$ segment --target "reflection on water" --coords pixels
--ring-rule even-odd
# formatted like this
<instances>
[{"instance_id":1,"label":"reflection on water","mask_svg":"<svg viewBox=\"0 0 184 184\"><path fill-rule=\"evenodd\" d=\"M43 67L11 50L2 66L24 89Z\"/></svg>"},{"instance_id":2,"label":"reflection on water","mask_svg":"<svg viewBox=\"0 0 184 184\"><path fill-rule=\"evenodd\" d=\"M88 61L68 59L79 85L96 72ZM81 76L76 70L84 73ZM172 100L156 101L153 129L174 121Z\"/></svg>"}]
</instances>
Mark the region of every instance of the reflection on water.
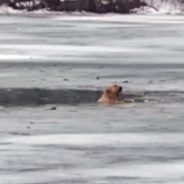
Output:
<instances>
[{"instance_id":1,"label":"reflection on water","mask_svg":"<svg viewBox=\"0 0 184 184\"><path fill-rule=\"evenodd\" d=\"M183 81L184 65L183 61L184 31L183 16L121 16L117 15L97 16L49 16L45 18L39 15L26 17L1 16L0 21L0 82L1 88L12 87L29 87L95 89L102 88L110 83L116 82L123 85L125 90L136 91L149 91L151 95L147 92L148 102L144 103L122 104L111 106L103 106L95 104L87 104L72 106L58 106L55 110L51 110L51 106L4 108L0 107L0 159L0 184L51 184L72 183L79 184L110 183L117 184L121 183L132 184L156 184L160 183L169 184L183 184L184 168L184 155L183 96ZM152 91L162 91L157 93Z\"/></svg>"}]
</instances>

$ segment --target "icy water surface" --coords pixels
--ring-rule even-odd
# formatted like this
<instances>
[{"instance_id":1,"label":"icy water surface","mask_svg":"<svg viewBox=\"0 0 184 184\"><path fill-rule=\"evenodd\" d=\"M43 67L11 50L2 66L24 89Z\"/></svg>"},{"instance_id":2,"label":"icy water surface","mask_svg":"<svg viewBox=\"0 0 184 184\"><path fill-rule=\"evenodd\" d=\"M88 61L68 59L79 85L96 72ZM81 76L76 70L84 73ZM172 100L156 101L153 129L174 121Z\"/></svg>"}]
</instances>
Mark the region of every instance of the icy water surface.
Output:
<instances>
[{"instance_id":1,"label":"icy water surface","mask_svg":"<svg viewBox=\"0 0 184 184\"><path fill-rule=\"evenodd\" d=\"M99 16L93 15L83 16L49 15L5 16L1 15L0 20L0 88L14 87L25 88L40 87L53 88L92 89L103 88L108 84L115 82L124 86L125 90L136 92L152 91L161 91L161 93L152 93L151 100L144 103L122 104L111 106L103 106L95 104L80 104L73 106L57 106L57 110L51 110L51 105L35 107L0 107L0 184L107 184L183 184L184 178L184 114L183 106L184 62L184 16L125 16L113 15Z\"/></svg>"},{"instance_id":2,"label":"icy water surface","mask_svg":"<svg viewBox=\"0 0 184 184\"><path fill-rule=\"evenodd\" d=\"M183 145L184 141L183 111L179 103L149 103L145 104L121 104L114 106L108 107L97 105L58 106L56 111L50 110L51 106L38 107L32 108L24 108L20 107L14 108L1 108L0 114L1 118L0 163L0 169L1 179L0 183L5 184L13 183L14 184L40 184L79 183L129 183L133 184L174 183L182 183L184 174L184 149Z\"/></svg>"},{"instance_id":3,"label":"icy water surface","mask_svg":"<svg viewBox=\"0 0 184 184\"><path fill-rule=\"evenodd\" d=\"M127 16L110 15L98 16L93 15L85 16L44 15L14 16L5 16L1 15L0 22L0 83L1 87L21 87L78 88L84 88L103 87L110 83L116 82L121 83L128 80L130 82L125 84L126 89L141 90L183 90L184 64L183 60L184 36L184 16L137 16L133 15Z\"/></svg>"}]
</instances>

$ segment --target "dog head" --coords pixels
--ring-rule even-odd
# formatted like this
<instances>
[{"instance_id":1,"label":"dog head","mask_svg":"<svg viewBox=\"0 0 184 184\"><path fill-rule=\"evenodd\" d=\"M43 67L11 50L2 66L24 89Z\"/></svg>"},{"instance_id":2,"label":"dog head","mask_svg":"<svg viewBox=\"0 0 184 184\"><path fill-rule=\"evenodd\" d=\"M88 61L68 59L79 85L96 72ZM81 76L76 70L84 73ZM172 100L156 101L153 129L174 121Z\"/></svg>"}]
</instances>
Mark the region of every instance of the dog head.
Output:
<instances>
[{"instance_id":1,"label":"dog head","mask_svg":"<svg viewBox=\"0 0 184 184\"><path fill-rule=\"evenodd\" d=\"M108 87L107 88L104 92L106 94L112 96L119 96L119 95L122 91L122 87L115 84L116 85L112 85Z\"/></svg>"},{"instance_id":2,"label":"dog head","mask_svg":"<svg viewBox=\"0 0 184 184\"><path fill-rule=\"evenodd\" d=\"M103 93L101 97L98 101L99 103L110 104L117 103L119 100L119 95L122 91L122 87L115 84L116 85L112 85L108 87L107 88Z\"/></svg>"}]
</instances>

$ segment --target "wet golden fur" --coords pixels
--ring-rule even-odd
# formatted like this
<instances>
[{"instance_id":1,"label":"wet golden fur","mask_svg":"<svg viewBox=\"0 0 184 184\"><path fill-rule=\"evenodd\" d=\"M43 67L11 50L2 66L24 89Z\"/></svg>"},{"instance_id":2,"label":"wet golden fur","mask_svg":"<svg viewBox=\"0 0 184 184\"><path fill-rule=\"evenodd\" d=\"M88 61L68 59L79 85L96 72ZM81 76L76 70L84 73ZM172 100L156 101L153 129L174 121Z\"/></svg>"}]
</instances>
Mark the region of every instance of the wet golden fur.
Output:
<instances>
[{"instance_id":1,"label":"wet golden fur","mask_svg":"<svg viewBox=\"0 0 184 184\"><path fill-rule=\"evenodd\" d=\"M119 96L122 91L122 87L115 84L116 85L112 85L108 87L107 88L102 94L103 95L99 98L98 102L104 104L114 104L119 102Z\"/></svg>"}]
</instances>

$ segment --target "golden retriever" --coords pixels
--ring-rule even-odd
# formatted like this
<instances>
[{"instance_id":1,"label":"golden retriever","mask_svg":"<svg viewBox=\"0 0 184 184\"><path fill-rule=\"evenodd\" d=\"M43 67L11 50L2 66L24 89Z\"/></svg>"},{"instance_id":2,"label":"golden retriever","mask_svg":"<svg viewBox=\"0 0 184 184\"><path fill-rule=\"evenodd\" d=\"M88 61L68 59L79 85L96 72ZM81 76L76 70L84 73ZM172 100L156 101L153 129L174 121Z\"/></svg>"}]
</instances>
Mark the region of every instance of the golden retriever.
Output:
<instances>
[{"instance_id":1,"label":"golden retriever","mask_svg":"<svg viewBox=\"0 0 184 184\"><path fill-rule=\"evenodd\" d=\"M119 102L119 96L122 91L122 87L115 84L113 85L112 85L108 87L107 88L103 93L101 97L99 98L98 102L102 104L114 104Z\"/></svg>"}]
</instances>

